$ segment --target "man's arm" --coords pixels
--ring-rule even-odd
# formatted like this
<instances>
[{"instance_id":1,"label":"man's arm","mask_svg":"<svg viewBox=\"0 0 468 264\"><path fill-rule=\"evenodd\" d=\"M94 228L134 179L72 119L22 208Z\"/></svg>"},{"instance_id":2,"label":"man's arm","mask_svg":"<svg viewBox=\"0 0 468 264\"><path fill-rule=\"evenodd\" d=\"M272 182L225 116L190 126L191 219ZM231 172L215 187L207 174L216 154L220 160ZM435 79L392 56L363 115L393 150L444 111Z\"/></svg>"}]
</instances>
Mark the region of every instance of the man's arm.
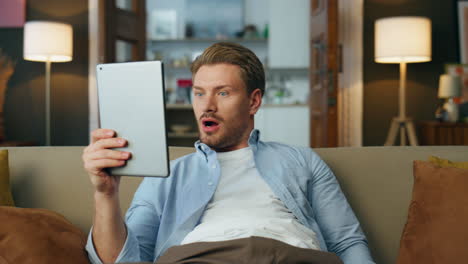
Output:
<instances>
[{"instance_id":1,"label":"man's arm","mask_svg":"<svg viewBox=\"0 0 468 264\"><path fill-rule=\"evenodd\" d=\"M115 131L104 129L99 129L92 132L91 137L91 143L84 149L82 157L84 165L94 189L95 212L94 219L94 225L88 239L86 248L89 258L93 263L135 262L143 259L152 261L157 229L159 222L156 216L155 207L151 203L150 197L154 190L152 185L142 183L136 193L131 207L127 213L127 227L122 218L119 200L119 194L120 176L113 176L108 174L105 169L124 165L131 156L128 152L115 150L115 148L126 146L126 139L115 137ZM151 225L148 232L148 223Z\"/></svg>"},{"instance_id":2,"label":"man's arm","mask_svg":"<svg viewBox=\"0 0 468 264\"><path fill-rule=\"evenodd\" d=\"M100 259L105 263L110 263L115 262L125 243L127 235L126 228L121 213L118 195L108 197L99 193L94 194L95 200L95 214L92 232L92 237L95 250Z\"/></svg>"},{"instance_id":3,"label":"man's arm","mask_svg":"<svg viewBox=\"0 0 468 264\"><path fill-rule=\"evenodd\" d=\"M126 145L126 139L115 137L115 131L107 129L96 129L91 134L91 142L84 150L82 156L84 167L88 174L94 190L95 209L93 235L95 248L97 253L104 262L114 262L123 246L126 238L126 231L121 214L119 200L119 192L120 176L111 176L105 170L105 168L123 166L130 157L130 153L121 151L114 150L114 148L122 147Z\"/></svg>"},{"instance_id":4,"label":"man's arm","mask_svg":"<svg viewBox=\"0 0 468 264\"><path fill-rule=\"evenodd\" d=\"M154 259L154 254L156 239L158 233L160 214L159 206L157 206L151 202L151 197L158 192L158 184L153 183L161 179L151 179L145 178L141 183L135 194L132 202L126 214L125 223L119 213L119 218L123 227L124 237L118 244L110 245L107 252L113 252L111 263L118 262L134 262L147 261L152 262ZM103 258L99 250L97 243L97 236L95 230L98 224L95 218L95 225L89 235L86 247L89 258L92 263L110 263ZM111 236L118 236L114 234L110 227L105 227L105 234L99 239L110 239ZM109 223L108 219L104 219L103 224ZM115 220L118 216L116 215L111 219ZM121 237L117 237L114 239L121 239ZM116 228L122 228L121 226Z\"/></svg>"},{"instance_id":5,"label":"man's arm","mask_svg":"<svg viewBox=\"0 0 468 264\"><path fill-rule=\"evenodd\" d=\"M312 180L308 187L310 188L309 195L309 200L313 207L317 222L319 226L329 250L335 253L342 259L345 264L361 264L374 263L371 257L368 247L367 240L353 211L346 199L333 173L321 158L314 152L310 150L309 165L312 172Z\"/></svg>"}]
</instances>

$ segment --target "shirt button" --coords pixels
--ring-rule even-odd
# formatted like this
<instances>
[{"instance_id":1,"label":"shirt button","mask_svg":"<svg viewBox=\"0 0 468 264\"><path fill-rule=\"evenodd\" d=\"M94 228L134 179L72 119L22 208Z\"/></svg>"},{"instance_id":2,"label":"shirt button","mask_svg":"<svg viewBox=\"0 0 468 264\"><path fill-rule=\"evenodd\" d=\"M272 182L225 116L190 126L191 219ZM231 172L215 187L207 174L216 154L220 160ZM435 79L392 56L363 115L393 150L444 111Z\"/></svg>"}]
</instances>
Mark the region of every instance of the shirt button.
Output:
<instances>
[{"instance_id":1,"label":"shirt button","mask_svg":"<svg viewBox=\"0 0 468 264\"><path fill-rule=\"evenodd\" d=\"M212 168L215 169L216 167L216 165L212 165Z\"/></svg>"},{"instance_id":2,"label":"shirt button","mask_svg":"<svg viewBox=\"0 0 468 264\"><path fill-rule=\"evenodd\" d=\"M213 185L213 182L209 181L211 182L208 182L208 185L211 186Z\"/></svg>"}]
</instances>

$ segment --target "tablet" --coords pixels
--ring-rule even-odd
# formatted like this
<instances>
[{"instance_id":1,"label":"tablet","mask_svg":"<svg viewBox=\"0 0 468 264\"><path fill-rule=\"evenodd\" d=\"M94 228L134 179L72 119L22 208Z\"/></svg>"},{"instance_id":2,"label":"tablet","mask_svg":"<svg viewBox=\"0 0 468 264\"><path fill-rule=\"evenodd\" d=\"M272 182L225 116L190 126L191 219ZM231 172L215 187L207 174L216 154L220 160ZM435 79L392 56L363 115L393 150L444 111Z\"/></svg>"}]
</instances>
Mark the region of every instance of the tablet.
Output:
<instances>
[{"instance_id":1,"label":"tablet","mask_svg":"<svg viewBox=\"0 0 468 264\"><path fill-rule=\"evenodd\" d=\"M127 151L132 153L131 159L128 160L125 166L107 169L111 175L152 177L169 177L170 170L167 141L164 87L164 74L162 61L146 61L144 62L113 63L97 65L97 78L99 113L99 127L116 131L117 136L127 140L128 144L125 148L116 148L116 150Z\"/></svg>"}]
</instances>

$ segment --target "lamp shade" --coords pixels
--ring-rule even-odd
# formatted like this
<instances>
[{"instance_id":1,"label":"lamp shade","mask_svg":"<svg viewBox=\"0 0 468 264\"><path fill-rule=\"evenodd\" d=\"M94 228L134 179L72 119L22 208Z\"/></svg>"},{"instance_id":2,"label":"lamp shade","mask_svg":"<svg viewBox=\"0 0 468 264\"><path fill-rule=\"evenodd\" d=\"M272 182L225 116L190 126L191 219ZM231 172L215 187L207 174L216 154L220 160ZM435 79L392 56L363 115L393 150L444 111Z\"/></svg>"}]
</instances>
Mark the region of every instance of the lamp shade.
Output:
<instances>
[{"instance_id":1,"label":"lamp shade","mask_svg":"<svg viewBox=\"0 0 468 264\"><path fill-rule=\"evenodd\" d=\"M23 56L25 60L35 61L66 62L72 60L73 40L72 42L73 32L71 25L62 23L46 21L29 21L25 23L24 30Z\"/></svg>"},{"instance_id":2,"label":"lamp shade","mask_svg":"<svg viewBox=\"0 0 468 264\"><path fill-rule=\"evenodd\" d=\"M457 97L461 95L462 82L460 76L447 74L443 74L440 76L439 83L438 98L448 98Z\"/></svg>"},{"instance_id":3,"label":"lamp shade","mask_svg":"<svg viewBox=\"0 0 468 264\"><path fill-rule=\"evenodd\" d=\"M426 62L431 60L431 23L430 19L423 17L391 17L379 19L375 22L375 61L379 63L398 63L405 62L409 63L420 62Z\"/></svg>"}]
</instances>

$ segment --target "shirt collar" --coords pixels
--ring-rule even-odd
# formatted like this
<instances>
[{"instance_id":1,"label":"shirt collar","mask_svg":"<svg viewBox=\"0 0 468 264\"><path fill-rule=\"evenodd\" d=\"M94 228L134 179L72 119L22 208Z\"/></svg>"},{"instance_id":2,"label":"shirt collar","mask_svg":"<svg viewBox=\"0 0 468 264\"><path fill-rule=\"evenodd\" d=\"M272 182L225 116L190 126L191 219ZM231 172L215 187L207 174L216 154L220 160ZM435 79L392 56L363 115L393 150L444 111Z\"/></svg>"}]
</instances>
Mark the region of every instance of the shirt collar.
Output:
<instances>
[{"instance_id":1,"label":"shirt collar","mask_svg":"<svg viewBox=\"0 0 468 264\"><path fill-rule=\"evenodd\" d=\"M253 129L250 134L248 141L249 146L251 147L254 154L256 153L257 147L260 137L260 131L257 129ZM197 152L197 153L202 154L207 158L211 153L216 151L213 150L207 145L199 140L197 140L194 145Z\"/></svg>"}]
</instances>

